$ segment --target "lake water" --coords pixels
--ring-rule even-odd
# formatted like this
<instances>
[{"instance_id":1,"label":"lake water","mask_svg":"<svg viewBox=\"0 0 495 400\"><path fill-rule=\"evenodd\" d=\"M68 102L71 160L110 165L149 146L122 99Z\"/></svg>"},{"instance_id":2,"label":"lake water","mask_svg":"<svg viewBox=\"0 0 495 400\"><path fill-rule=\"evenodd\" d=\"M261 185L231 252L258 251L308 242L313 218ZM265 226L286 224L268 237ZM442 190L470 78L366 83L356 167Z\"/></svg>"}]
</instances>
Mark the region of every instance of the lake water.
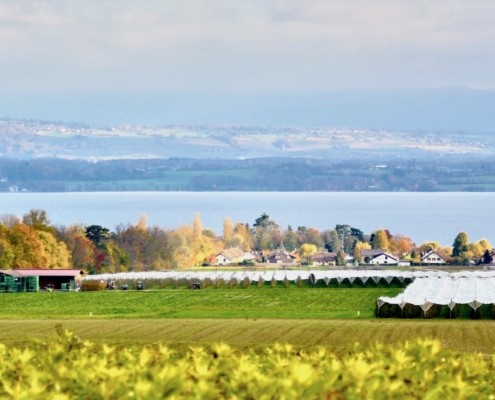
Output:
<instances>
[{"instance_id":1,"label":"lake water","mask_svg":"<svg viewBox=\"0 0 495 400\"><path fill-rule=\"evenodd\" d=\"M142 212L147 212L149 224L171 229L181 224L192 224L195 212L199 211L204 227L209 227L221 235L223 218L229 216L235 222L247 222L251 225L264 211L283 228L290 224L294 228L303 225L321 230L333 228L337 224L348 224L369 233L379 228L389 229L393 233L401 233L410 237L418 243L428 240L437 240L443 245L451 245L458 232L464 229L473 241L485 237L495 244L495 233L492 224L495 219L495 193L367 193L329 192L129 192L87 193L0 193L0 214L11 213L21 216L32 208L46 209L53 223L67 225L76 222L101 225L113 229L118 223L135 223Z\"/></svg>"}]
</instances>

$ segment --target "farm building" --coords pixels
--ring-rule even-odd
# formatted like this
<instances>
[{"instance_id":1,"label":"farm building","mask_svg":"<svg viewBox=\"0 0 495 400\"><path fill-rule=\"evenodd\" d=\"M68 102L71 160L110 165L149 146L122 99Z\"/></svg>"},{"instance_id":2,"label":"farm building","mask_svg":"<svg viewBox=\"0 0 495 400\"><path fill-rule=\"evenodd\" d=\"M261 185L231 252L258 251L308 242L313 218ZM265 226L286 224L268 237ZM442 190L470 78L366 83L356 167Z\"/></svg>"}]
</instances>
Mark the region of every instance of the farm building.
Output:
<instances>
[{"instance_id":1,"label":"farm building","mask_svg":"<svg viewBox=\"0 0 495 400\"><path fill-rule=\"evenodd\" d=\"M362 249L361 254L366 264L397 264L399 260L397 257L389 253L383 249Z\"/></svg>"},{"instance_id":2,"label":"farm building","mask_svg":"<svg viewBox=\"0 0 495 400\"><path fill-rule=\"evenodd\" d=\"M12 269L8 270L0 270L0 291L15 292L36 292L40 290L50 289L57 290L74 290L81 287L83 271L77 269Z\"/></svg>"},{"instance_id":3,"label":"farm building","mask_svg":"<svg viewBox=\"0 0 495 400\"><path fill-rule=\"evenodd\" d=\"M336 265L336 260L337 258L335 253L325 252L327 253L319 252L318 253L314 253L311 257L312 265L315 266Z\"/></svg>"},{"instance_id":4,"label":"farm building","mask_svg":"<svg viewBox=\"0 0 495 400\"><path fill-rule=\"evenodd\" d=\"M255 259L255 255L248 251L244 251L236 247L234 248L230 248L224 250L216 256L216 265L229 265L235 263L240 263L244 261L252 261Z\"/></svg>"},{"instance_id":5,"label":"farm building","mask_svg":"<svg viewBox=\"0 0 495 400\"><path fill-rule=\"evenodd\" d=\"M295 264L297 260L295 256L286 251L282 243L279 248L268 255L266 259L266 262L270 264Z\"/></svg>"}]
</instances>

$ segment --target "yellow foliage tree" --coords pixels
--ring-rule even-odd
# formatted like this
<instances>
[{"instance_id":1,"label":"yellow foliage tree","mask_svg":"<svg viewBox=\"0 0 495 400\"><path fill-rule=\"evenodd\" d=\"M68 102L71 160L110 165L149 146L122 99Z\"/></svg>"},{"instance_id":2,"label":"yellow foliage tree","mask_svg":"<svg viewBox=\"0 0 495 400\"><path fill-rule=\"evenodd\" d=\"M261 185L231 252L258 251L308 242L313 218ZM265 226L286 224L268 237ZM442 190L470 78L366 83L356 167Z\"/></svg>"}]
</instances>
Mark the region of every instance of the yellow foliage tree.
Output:
<instances>
[{"instance_id":1,"label":"yellow foliage tree","mask_svg":"<svg viewBox=\"0 0 495 400\"><path fill-rule=\"evenodd\" d=\"M439 242L429 241L425 242L423 242L419 249L420 252L424 252L428 250L429 249L438 250L442 249L442 247Z\"/></svg>"},{"instance_id":2,"label":"yellow foliage tree","mask_svg":"<svg viewBox=\"0 0 495 400\"><path fill-rule=\"evenodd\" d=\"M44 248L45 260L45 268L56 269L68 269L72 267L71 259L71 255L64 242L59 242L51 233L42 231L38 231L37 233L43 243Z\"/></svg>"},{"instance_id":3,"label":"yellow foliage tree","mask_svg":"<svg viewBox=\"0 0 495 400\"><path fill-rule=\"evenodd\" d=\"M226 244L228 243L234 234L234 229L232 219L228 217L226 217L225 219L224 217L223 228L223 239Z\"/></svg>"},{"instance_id":4,"label":"yellow foliage tree","mask_svg":"<svg viewBox=\"0 0 495 400\"><path fill-rule=\"evenodd\" d=\"M384 229L380 229L375 232L375 238L373 242L373 248L378 249L385 249L383 250L389 251L390 248L388 238L386 233Z\"/></svg>"},{"instance_id":5,"label":"yellow foliage tree","mask_svg":"<svg viewBox=\"0 0 495 400\"><path fill-rule=\"evenodd\" d=\"M478 242L481 247L482 247L484 251L488 250L489 251L493 249L492 245L490 243L486 238L483 238Z\"/></svg>"},{"instance_id":6,"label":"yellow foliage tree","mask_svg":"<svg viewBox=\"0 0 495 400\"><path fill-rule=\"evenodd\" d=\"M317 252L317 248L314 244L310 244L306 243L301 245L299 252L299 257L300 255L301 260L304 260L308 262L308 264L310 263L310 259L313 254Z\"/></svg>"},{"instance_id":7,"label":"yellow foliage tree","mask_svg":"<svg viewBox=\"0 0 495 400\"><path fill-rule=\"evenodd\" d=\"M355 245L353 252L353 257L355 261L361 261L362 257L362 250L367 249L371 249L371 245L369 243L365 242L357 242Z\"/></svg>"},{"instance_id":8,"label":"yellow foliage tree","mask_svg":"<svg viewBox=\"0 0 495 400\"><path fill-rule=\"evenodd\" d=\"M203 231L201 219L199 213L196 213L195 216L193 224L193 237L195 241L200 242L203 240L202 229Z\"/></svg>"},{"instance_id":9,"label":"yellow foliage tree","mask_svg":"<svg viewBox=\"0 0 495 400\"><path fill-rule=\"evenodd\" d=\"M249 228L249 227L244 224L237 222L234 229L235 235L239 235L242 239L243 244L246 250L250 250L253 246L253 239L252 232Z\"/></svg>"},{"instance_id":10,"label":"yellow foliage tree","mask_svg":"<svg viewBox=\"0 0 495 400\"><path fill-rule=\"evenodd\" d=\"M0 238L3 242L4 252L6 251L6 257L3 261L3 265L10 264L9 268L18 268L22 269L35 268L47 268L47 257L44 244L40 238L37 231L29 225L19 224L9 229L3 225L0 228Z\"/></svg>"},{"instance_id":11,"label":"yellow foliage tree","mask_svg":"<svg viewBox=\"0 0 495 400\"><path fill-rule=\"evenodd\" d=\"M472 243L468 245L469 249L469 253L470 251L473 255L473 257L481 257L485 251L482 246L479 242L475 243Z\"/></svg>"},{"instance_id":12,"label":"yellow foliage tree","mask_svg":"<svg viewBox=\"0 0 495 400\"><path fill-rule=\"evenodd\" d=\"M405 254L409 254L411 251L414 245L410 238L406 237L401 237L398 241L397 249L397 253L401 256Z\"/></svg>"}]
</instances>

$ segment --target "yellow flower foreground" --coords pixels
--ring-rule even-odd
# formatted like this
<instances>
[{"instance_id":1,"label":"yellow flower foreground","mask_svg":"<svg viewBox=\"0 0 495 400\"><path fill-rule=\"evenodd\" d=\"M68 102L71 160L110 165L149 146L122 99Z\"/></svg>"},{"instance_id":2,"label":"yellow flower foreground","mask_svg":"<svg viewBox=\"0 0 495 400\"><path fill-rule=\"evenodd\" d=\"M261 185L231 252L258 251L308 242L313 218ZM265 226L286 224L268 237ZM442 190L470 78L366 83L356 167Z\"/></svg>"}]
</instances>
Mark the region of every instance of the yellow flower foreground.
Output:
<instances>
[{"instance_id":1,"label":"yellow flower foreground","mask_svg":"<svg viewBox=\"0 0 495 400\"><path fill-rule=\"evenodd\" d=\"M117 349L100 343L82 342L70 332L58 326L58 335L45 342L39 341L24 349L0 345L0 397L23 399L126 399L130 398L143 399L182 398L215 399L223 398L238 399L405 399L427 398L432 399L494 398L495 372L492 364L479 354L464 354L442 349L440 342L426 339L419 339L392 347L377 345L364 349L356 348L342 357L337 357L327 350L319 349L307 352L294 350L290 345L273 345L260 354L249 352L237 353L225 344L213 345L211 353L199 348L191 348L187 354L179 356L166 347L160 346L154 349L142 348L138 350Z\"/></svg>"}]
</instances>

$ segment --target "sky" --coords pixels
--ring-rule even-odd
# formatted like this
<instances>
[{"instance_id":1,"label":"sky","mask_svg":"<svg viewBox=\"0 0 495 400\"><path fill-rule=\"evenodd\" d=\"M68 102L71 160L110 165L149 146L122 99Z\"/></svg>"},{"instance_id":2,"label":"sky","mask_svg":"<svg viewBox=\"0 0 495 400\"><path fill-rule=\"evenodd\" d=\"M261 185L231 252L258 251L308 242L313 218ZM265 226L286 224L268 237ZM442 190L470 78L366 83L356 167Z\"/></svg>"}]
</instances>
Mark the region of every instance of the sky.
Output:
<instances>
[{"instance_id":1,"label":"sky","mask_svg":"<svg viewBox=\"0 0 495 400\"><path fill-rule=\"evenodd\" d=\"M314 126L318 125L424 129L466 129L495 130L495 122L490 110L495 109L495 5L492 0L244 0L240 2L220 0L0 0L0 116L65 120L103 124L136 123L223 123Z\"/></svg>"}]
</instances>

